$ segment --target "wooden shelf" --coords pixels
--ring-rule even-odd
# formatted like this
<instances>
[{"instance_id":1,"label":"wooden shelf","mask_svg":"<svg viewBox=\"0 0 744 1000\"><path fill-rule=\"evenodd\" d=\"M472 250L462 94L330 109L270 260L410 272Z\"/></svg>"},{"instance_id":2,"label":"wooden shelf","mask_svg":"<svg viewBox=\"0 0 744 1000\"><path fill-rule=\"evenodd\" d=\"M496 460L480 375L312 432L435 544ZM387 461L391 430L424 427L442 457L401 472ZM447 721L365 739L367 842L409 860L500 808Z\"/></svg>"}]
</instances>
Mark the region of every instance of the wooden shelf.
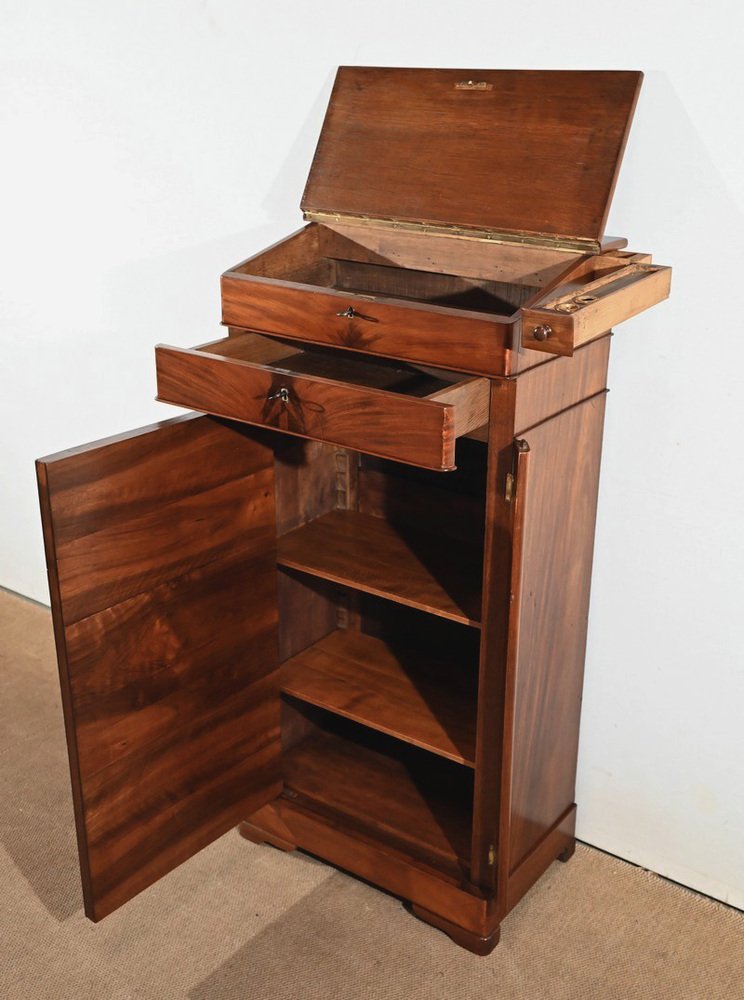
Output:
<instances>
[{"instance_id":1,"label":"wooden shelf","mask_svg":"<svg viewBox=\"0 0 744 1000\"><path fill-rule=\"evenodd\" d=\"M394 752L389 748L393 741L339 720L347 729L340 732L323 732L297 745L284 756L285 791L295 803L327 816L335 825L351 827L379 841L393 845L455 877L466 877L469 866L472 816L472 773L451 762L403 744L395 744ZM374 739L365 741L365 731Z\"/></svg>"},{"instance_id":2,"label":"wooden shelf","mask_svg":"<svg viewBox=\"0 0 744 1000\"><path fill-rule=\"evenodd\" d=\"M287 661L281 668L281 685L284 693L470 767L474 767L477 681L477 673L472 664L459 664L433 660L428 656L353 630L337 630Z\"/></svg>"},{"instance_id":3,"label":"wooden shelf","mask_svg":"<svg viewBox=\"0 0 744 1000\"><path fill-rule=\"evenodd\" d=\"M478 550L449 543L440 537L396 527L384 519L352 511L333 511L279 538L278 543L278 565L298 570L474 627L480 627L481 601L482 553Z\"/></svg>"}]
</instances>

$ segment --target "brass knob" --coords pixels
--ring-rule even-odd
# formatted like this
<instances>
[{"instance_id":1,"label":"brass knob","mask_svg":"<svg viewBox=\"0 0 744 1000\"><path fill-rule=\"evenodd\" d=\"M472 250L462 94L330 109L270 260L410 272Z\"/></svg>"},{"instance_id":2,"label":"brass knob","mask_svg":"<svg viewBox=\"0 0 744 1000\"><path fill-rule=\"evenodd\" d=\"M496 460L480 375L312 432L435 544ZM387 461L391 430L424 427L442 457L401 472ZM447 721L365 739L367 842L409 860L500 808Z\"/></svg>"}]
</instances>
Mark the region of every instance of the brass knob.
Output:
<instances>
[{"instance_id":1,"label":"brass knob","mask_svg":"<svg viewBox=\"0 0 744 1000\"><path fill-rule=\"evenodd\" d=\"M267 396L267 399L270 400L278 399L282 401L282 403L287 403L289 400L289 391L286 387L281 387L277 392L271 393Z\"/></svg>"},{"instance_id":2,"label":"brass knob","mask_svg":"<svg viewBox=\"0 0 744 1000\"><path fill-rule=\"evenodd\" d=\"M543 324L533 328L532 334L534 339L543 343L552 333L552 329L548 324Z\"/></svg>"}]
</instances>

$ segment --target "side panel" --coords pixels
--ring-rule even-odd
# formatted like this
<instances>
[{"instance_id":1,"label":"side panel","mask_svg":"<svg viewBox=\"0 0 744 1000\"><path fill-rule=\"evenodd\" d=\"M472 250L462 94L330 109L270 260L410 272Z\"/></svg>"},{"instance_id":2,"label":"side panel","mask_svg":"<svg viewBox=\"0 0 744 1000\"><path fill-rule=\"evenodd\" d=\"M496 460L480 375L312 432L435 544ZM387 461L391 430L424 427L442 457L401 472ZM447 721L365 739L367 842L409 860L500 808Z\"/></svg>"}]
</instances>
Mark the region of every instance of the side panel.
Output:
<instances>
[{"instance_id":1,"label":"side panel","mask_svg":"<svg viewBox=\"0 0 744 1000\"><path fill-rule=\"evenodd\" d=\"M188 416L40 460L37 465L53 615L68 744L86 914L95 921L106 915L276 796L280 789L280 760L273 455L246 430L209 418Z\"/></svg>"}]
</instances>

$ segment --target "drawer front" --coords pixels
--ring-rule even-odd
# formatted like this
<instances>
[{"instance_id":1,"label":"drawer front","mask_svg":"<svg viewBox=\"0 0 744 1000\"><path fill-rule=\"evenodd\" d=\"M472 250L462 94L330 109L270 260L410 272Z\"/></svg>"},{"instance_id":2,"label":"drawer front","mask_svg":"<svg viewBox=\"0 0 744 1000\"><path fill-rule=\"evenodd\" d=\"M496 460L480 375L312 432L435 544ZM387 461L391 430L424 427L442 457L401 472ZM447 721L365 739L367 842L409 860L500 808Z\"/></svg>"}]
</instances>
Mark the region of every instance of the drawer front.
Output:
<instances>
[{"instance_id":1,"label":"drawer front","mask_svg":"<svg viewBox=\"0 0 744 1000\"><path fill-rule=\"evenodd\" d=\"M197 350L161 346L156 349L158 400L408 463L443 471L455 468L455 439L487 420L489 384L486 379L468 378L443 390L442 395L450 403L295 373L209 352L209 347ZM226 343L243 339L230 337Z\"/></svg>"},{"instance_id":2,"label":"drawer front","mask_svg":"<svg viewBox=\"0 0 744 1000\"><path fill-rule=\"evenodd\" d=\"M472 312L417 303L398 304L352 293L323 290L309 285L294 285L229 272L222 277L222 316L224 324L378 355L479 374L508 375L514 324Z\"/></svg>"}]
</instances>

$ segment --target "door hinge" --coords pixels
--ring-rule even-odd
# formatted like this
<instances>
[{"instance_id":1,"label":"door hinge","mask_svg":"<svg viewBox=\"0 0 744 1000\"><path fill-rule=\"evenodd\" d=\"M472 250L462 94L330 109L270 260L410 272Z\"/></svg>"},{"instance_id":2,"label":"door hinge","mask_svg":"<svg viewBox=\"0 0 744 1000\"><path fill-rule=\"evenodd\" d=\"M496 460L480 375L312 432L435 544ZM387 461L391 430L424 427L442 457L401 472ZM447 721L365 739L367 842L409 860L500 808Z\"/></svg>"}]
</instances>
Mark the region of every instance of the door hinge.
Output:
<instances>
[{"instance_id":1,"label":"door hinge","mask_svg":"<svg viewBox=\"0 0 744 1000\"><path fill-rule=\"evenodd\" d=\"M495 866L495 846L491 843L488 848L488 853L487 857L489 866Z\"/></svg>"},{"instance_id":2,"label":"door hinge","mask_svg":"<svg viewBox=\"0 0 744 1000\"><path fill-rule=\"evenodd\" d=\"M501 230L473 228L442 223L385 218L303 208L303 217L305 221L318 223L333 228L334 224L346 226L364 227L381 230L391 230L403 233L409 232L420 233L431 236L442 236L475 241L561 251L573 253L602 253L601 241L589 237Z\"/></svg>"},{"instance_id":3,"label":"door hinge","mask_svg":"<svg viewBox=\"0 0 744 1000\"><path fill-rule=\"evenodd\" d=\"M511 502L513 497L514 489L514 484L515 478L513 473L510 472L506 474L505 483L505 489L504 494L506 502Z\"/></svg>"}]
</instances>

